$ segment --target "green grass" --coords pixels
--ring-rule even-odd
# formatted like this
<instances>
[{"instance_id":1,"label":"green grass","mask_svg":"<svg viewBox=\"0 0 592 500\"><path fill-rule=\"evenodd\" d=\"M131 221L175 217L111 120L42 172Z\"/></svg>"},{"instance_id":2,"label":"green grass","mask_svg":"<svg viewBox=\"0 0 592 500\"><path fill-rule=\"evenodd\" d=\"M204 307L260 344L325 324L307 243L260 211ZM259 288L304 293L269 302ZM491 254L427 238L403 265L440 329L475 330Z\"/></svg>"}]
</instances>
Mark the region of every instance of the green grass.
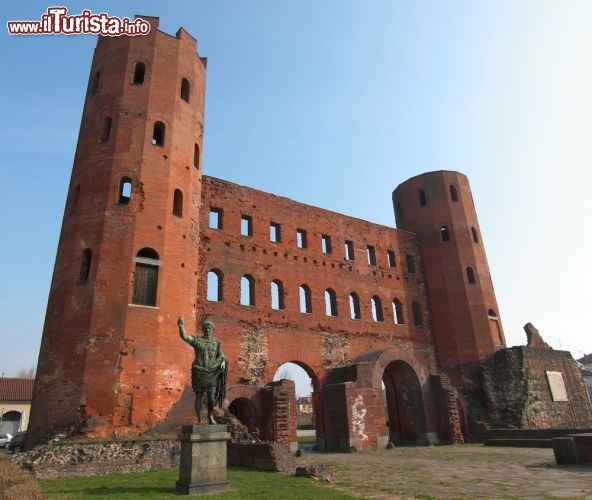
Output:
<instances>
[{"instance_id":1,"label":"green grass","mask_svg":"<svg viewBox=\"0 0 592 500\"><path fill-rule=\"evenodd\" d=\"M316 436L312 435L314 436L299 436L298 438L298 442L299 444L308 445L312 445L316 444Z\"/></svg>"},{"instance_id":2,"label":"green grass","mask_svg":"<svg viewBox=\"0 0 592 500\"><path fill-rule=\"evenodd\" d=\"M49 480L40 480L39 483L48 499L87 499L100 498L121 499L162 499L179 498L180 495L175 492L175 483L178 478L178 468L140 473L116 474L88 477L67 477ZM246 468L230 467L228 471L228 478L232 492L215 495L216 500L235 499L281 499L286 498L313 499L349 499L353 497L344 494L317 480L280 473L264 472Z\"/></svg>"}]
</instances>

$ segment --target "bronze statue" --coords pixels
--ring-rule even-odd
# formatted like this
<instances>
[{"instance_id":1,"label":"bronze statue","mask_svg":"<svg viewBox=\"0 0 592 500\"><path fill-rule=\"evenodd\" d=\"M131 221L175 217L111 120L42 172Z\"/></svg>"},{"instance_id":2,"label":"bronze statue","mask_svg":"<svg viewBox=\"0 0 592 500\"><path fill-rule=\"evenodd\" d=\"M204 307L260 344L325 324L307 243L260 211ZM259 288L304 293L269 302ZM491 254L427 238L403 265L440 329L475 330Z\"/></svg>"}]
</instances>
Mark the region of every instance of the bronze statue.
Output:
<instances>
[{"instance_id":1,"label":"bronze statue","mask_svg":"<svg viewBox=\"0 0 592 500\"><path fill-rule=\"evenodd\" d=\"M227 361L221 349L221 343L212 336L214 325L210 320L201 322L203 337L195 337L187 335L181 315L177 322L181 339L193 347L195 352L195 359L191 368L192 387L195 394L195 411L200 425L203 394L206 393L207 398L208 424L217 424L212 414L215 404L221 407L225 397L227 373Z\"/></svg>"}]
</instances>

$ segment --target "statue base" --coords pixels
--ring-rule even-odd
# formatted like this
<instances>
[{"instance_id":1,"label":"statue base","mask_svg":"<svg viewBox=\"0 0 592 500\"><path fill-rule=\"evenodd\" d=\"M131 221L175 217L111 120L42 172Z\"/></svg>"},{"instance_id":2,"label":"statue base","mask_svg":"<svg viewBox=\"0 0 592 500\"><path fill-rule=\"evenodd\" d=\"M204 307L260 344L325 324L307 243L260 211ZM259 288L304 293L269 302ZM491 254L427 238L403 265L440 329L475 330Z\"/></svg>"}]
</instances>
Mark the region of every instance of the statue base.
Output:
<instances>
[{"instance_id":1,"label":"statue base","mask_svg":"<svg viewBox=\"0 0 592 500\"><path fill-rule=\"evenodd\" d=\"M227 477L227 442L230 438L226 425L185 425L177 437L181 442L180 465L179 479L176 483L176 492L188 495L201 495L218 493L230 490L230 486Z\"/></svg>"}]
</instances>

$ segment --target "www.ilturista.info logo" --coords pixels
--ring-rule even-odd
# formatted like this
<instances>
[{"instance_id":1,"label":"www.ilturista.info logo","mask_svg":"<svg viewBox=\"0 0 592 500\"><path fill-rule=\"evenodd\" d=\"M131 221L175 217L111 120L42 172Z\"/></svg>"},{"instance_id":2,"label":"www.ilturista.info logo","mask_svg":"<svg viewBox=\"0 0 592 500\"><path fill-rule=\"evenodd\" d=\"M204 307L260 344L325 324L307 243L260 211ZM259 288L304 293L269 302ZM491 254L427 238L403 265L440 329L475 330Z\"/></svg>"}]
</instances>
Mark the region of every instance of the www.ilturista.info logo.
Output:
<instances>
[{"instance_id":1,"label":"www.ilturista.info logo","mask_svg":"<svg viewBox=\"0 0 592 500\"><path fill-rule=\"evenodd\" d=\"M109 17L106 13L92 14L90 10L83 10L80 15L67 15L68 11L66 7L49 7L46 13L42 15L40 21L7 21L8 34L17 35L70 34L98 34L106 36L120 36L125 35L132 36L149 34L151 28L150 23L142 18L137 18L133 21L128 18Z\"/></svg>"}]
</instances>

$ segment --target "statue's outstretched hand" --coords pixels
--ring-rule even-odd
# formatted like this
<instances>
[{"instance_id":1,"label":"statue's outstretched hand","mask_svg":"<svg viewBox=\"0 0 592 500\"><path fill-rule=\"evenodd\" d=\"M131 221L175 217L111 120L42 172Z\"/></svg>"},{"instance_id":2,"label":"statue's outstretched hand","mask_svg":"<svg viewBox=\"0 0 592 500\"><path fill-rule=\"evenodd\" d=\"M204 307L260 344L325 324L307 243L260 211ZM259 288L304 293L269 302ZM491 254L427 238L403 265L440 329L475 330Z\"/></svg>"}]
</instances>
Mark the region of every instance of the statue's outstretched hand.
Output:
<instances>
[{"instance_id":1,"label":"statue's outstretched hand","mask_svg":"<svg viewBox=\"0 0 592 500\"><path fill-rule=\"evenodd\" d=\"M179 316L178 318L177 325L180 326L184 326L184 321L182 316Z\"/></svg>"}]
</instances>

